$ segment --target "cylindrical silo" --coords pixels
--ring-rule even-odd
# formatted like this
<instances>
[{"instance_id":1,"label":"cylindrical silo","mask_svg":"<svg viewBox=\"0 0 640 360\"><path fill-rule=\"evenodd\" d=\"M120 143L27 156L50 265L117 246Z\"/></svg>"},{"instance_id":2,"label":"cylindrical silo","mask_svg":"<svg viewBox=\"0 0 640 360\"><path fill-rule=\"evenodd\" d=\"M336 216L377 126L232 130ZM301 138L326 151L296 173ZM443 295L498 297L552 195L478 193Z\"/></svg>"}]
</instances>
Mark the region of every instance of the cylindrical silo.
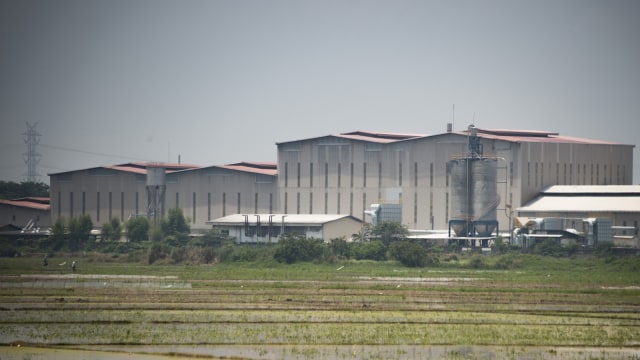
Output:
<instances>
[{"instance_id":1,"label":"cylindrical silo","mask_svg":"<svg viewBox=\"0 0 640 360\"><path fill-rule=\"evenodd\" d=\"M471 183L470 178L469 159L464 158L462 159L451 160L449 164L449 172L452 189L451 196L450 219L455 220L469 220L471 211L470 195L471 191L470 186ZM456 236L464 236L466 227L466 226L460 223L456 223L453 227Z\"/></svg>"},{"instance_id":2,"label":"cylindrical silo","mask_svg":"<svg viewBox=\"0 0 640 360\"><path fill-rule=\"evenodd\" d=\"M497 219L497 207L499 203L499 197L497 191L497 159L493 158L481 158L471 160L472 186L472 198L473 220L476 221L476 231L478 236L485 237L490 236L495 229L494 223Z\"/></svg>"},{"instance_id":3,"label":"cylindrical silo","mask_svg":"<svg viewBox=\"0 0 640 360\"><path fill-rule=\"evenodd\" d=\"M165 193L166 189L165 168L160 165L147 166L147 180L146 184L147 196L147 216L156 219L164 214Z\"/></svg>"},{"instance_id":4,"label":"cylindrical silo","mask_svg":"<svg viewBox=\"0 0 640 360\"><path fill-rule=\"evenodd\" d=\"M450 220L454 220L452 228L457 236L490 236L495 229L495 222L497 218L496 210L499 202L497 191L497 160L493 158L483 158L470 157L459 159L451 160L449 164L450 177L452 189L451 197Z\"/></svg>"}]
</instances>

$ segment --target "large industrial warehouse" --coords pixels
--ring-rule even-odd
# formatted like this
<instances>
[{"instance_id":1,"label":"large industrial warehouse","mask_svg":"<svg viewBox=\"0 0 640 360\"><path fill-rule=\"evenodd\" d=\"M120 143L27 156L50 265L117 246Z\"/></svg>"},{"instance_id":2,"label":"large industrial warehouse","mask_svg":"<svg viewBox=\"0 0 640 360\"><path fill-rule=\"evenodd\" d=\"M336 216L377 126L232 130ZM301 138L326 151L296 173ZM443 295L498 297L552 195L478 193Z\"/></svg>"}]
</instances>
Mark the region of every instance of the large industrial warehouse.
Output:
<instances>
[{"instance_id":1,"label":"large industrial warehouse","mask_svg":"<svg viewBox=\"0 0 640 360\"><path fill-rule=\"evenodd\" d=\"M553 185L630 185L632 181L633 145L629 145L564 136L553 132L471 128L455 133L448 125L446 131L436 135L387 133L359 131L277 143L277 163L256 163L248 162L204 167L180 164L155 164L133 163L50 174L51 206L52 223L61 216L69 217L88 213L97 227L112 217L125 221L131 216L163 212L168 208L177 207L190 219L193 231L209 229L213 220L235 214L320 214L349 215L364 222L370 220L366 212L375 204L395 204L401 208L401 222L412 230L446 230L460 212L459 195L455 189L456 166L472 152L491 163L495 170L484 182L492 182L490 207L501 229L507 231L515 210L533 199L544 189ZM158 183L149 183L149 169L165 169ZM475 138L474 149L470 148L470 134ZM470 217L468 209L463 209L461 217ZM463 162L467 167L478 162ZM476 197L483 189L475 189Z\"/></svg>"}]
</instances>

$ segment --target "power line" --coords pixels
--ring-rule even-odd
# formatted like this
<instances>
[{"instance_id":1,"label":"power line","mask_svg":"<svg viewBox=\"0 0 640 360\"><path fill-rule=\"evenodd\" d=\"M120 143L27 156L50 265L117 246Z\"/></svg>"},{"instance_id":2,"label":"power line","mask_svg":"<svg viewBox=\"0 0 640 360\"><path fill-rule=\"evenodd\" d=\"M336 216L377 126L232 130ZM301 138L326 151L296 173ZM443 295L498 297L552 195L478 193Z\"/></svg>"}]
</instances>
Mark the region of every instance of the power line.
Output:
<instances>
[{"instance_id":1,"label":"power line","mask_svg":"<svg viewBox=\"0 0 640 360\"><path fill-rule=\"evenodd\" d=\"M118 158L128 160L145 161L151 161L153 160L132 157L98 152L84 150L65 147L53 145L45 144L40 144L40 146L47 148L66 151L98 156L114 158Z\"/></svg>"}]
</instances>

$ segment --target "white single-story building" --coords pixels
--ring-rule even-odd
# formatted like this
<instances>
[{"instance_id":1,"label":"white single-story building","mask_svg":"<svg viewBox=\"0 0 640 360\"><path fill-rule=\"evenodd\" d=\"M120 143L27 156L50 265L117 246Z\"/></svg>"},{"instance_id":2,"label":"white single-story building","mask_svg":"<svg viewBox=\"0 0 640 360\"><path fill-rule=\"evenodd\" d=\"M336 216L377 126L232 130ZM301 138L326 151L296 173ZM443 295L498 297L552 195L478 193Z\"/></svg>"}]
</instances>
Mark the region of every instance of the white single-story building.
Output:
<instances>
[{"instance_id":1,"label":"white single-story building","mask_svg":"<svg viewBox=\"0 0 640 360\"><path fill-rule=\"evenodd\" d=\"M526 226L536 233L548 234L565 232L584 237L586 245L595 245L603 241L613 242L615 246L625 247L640 248L639 234L640 212L640 186L636 185L554 185L541 192L539 196L524 206L517 209L517 215L515 219L516 227Z\"/></svg>"},{"instance_id":2,"label":"white single-story building","mask_svg":"<svg viewBox=\"0 0 640 360\"><path fill-rule=\"evenodd\" d=\"M350 215L314 214L234 214L207 222L215 229L219 229L224 233L235 239L237 243L277 243L280 236L292 233L310 238L322 239L325 243L333 239L343 237L349 240L353 234L358 233L362 227L362 221Z\"/></svg>"}]
</instances>

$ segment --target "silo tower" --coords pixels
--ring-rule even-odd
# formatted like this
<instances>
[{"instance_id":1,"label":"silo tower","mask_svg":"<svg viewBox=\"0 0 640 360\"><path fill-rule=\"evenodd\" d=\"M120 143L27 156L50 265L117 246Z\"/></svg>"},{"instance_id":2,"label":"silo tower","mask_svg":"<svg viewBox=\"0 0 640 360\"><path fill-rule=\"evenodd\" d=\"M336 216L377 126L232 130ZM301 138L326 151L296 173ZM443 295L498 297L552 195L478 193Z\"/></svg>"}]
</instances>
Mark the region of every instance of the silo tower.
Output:
<instances>
[{"instance_id":1,"label":"silo tower","mask_svg":"<svg viewBox=\"0 0 640 360\"><path fill-rule=\"evenodd\" d=\"M165 205L166 179L165 181L165 167L159 164L155 164L147 166L147 180L146 184L147 196L147 216L155 220L164 215Z\"/></svg>"},{"instance_id":2,"label":"silo tower","mask_svg":"<svg viewBox=\"0 0 640 360\"><path fill-rule=\"evenodd\" d=\"M477 134L477 128L471 124L468 128L468 152L465 156L452 158L449 162L449 168L452 186L451 207L451 213L449 221L449 238L459 244L468 244L474 246L478 240L482 246L487 246L489 240L493 238L493 231L498 232L497 210L500 200L497 189L497 157L485 157L483 153L483 147ZM452 238L452 229L455 234Z\"/></svg>"}]
</instances>

